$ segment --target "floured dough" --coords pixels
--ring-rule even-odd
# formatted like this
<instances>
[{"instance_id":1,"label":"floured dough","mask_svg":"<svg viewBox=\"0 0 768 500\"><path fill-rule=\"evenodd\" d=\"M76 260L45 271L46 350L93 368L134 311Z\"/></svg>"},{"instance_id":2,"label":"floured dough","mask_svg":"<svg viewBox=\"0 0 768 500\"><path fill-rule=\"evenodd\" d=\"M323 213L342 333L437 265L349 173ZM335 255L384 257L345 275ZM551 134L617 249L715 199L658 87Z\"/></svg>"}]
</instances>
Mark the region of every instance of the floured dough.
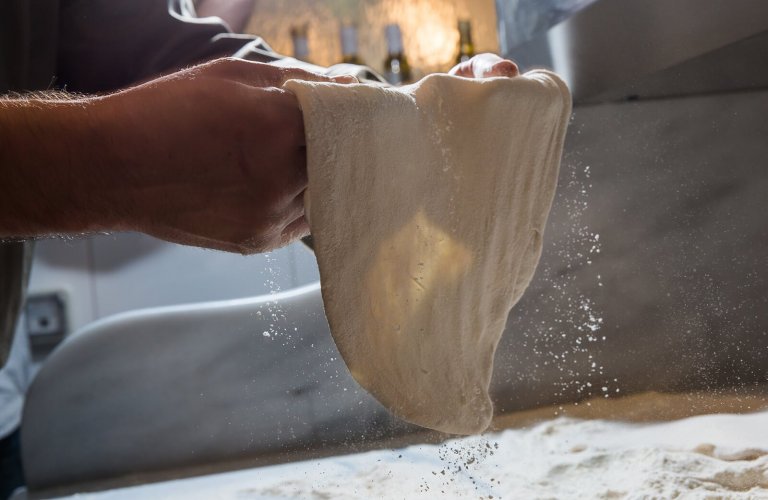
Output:
<instances>
[{"instance_id":1,"label":"floured dough","mask_svg":"<svg viewBox=\"0 0 768 500\"><path fill-rule=\"evenodd\" d=\"M477 80L434 74L413 85L396 89L371 86L289 81L284 86L297 95L303 110L307 142L309 188L306 198L328 321L335 341L354 378L393 413L412 423L449 433L468 434L484 431L491 421L493 408L488 394L494 353L510 310L530 282L542 249L541 237L555 191L565 129L570 111L570 96L564 83L554 74L536 70L521 77Z\"/></svg>"}]
</instances>

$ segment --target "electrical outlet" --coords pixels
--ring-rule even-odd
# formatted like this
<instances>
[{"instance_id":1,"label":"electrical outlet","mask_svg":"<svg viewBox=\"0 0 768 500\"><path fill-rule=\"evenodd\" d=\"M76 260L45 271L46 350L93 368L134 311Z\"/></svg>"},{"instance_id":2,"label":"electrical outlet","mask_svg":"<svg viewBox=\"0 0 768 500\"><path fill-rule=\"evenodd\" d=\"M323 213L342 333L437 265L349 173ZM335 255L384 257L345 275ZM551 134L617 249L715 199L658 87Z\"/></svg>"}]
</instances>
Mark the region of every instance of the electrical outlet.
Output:
<instances>
[{"instance_id":1,"label":"electrical outlet","mask_svg":"<svg viewBox=\"0 0 768 500\"><path fill-rule=\"evenodd\" d=\"M42 294L30 295L26 298L25 307L26 328L33 359L40 360L46 357L63 339L67 333L67 321L66 304L61 293L55 292Z\"/></svg>"}]
</instances>

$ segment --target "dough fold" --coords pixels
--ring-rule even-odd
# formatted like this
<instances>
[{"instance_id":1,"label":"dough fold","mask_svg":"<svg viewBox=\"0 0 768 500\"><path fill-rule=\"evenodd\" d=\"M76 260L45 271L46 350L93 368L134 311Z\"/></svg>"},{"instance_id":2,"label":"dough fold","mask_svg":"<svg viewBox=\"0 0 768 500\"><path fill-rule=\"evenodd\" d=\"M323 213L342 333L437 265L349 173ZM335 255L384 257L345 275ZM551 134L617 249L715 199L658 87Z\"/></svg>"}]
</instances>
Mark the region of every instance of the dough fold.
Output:
<instances>
[{"instance_id":1,"label":"dough fold","mask_svg":"<svg viewBox=\"0 0 768 500\"><path fill-rule=\"evenodd\" d=\"M284 87L297 95L305 118L309 187L305 198L320 272L324 307L334 340L354 379L396 415L415 424L449 433L470 435L487 429L494 410L488 393L495 350L510 311L530 282L541 253L543 231L555 191L564 136L571 108L570 93L557 75L544 71L535 71L516 78L471 79L433 74L413 85L397 88L298 81L287 81Z\"/></svg>"}]
</instances>

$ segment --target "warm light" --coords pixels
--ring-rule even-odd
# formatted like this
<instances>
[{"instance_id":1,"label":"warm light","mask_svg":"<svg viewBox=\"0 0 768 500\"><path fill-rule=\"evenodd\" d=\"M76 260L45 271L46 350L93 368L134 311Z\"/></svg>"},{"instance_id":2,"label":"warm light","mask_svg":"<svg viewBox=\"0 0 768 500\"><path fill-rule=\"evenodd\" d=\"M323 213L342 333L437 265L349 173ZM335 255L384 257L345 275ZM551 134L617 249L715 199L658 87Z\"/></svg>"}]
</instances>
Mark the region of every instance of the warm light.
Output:
<instances>
[{"instance_id":1,"label":"warm light","mask_svg":"<svg viewBox=\"0 0 768 500\"><path fill-rule=\"evenodd\" d=\"M459 285L460 279L464 277L472 261L471 251L429 220L424 211L420 210L396 233L380 245L372 265L365 278L365 285L369 291L366 296L380 298L378 302L370 304L373 320L370 325L387 332L383 335L369 335L372 340L382 342L396 341L402 335L419 334L408 330L415 324L425 324L425 318L429 318L438 295ZM387 292L382 296L382 289Z\"/></svg>"},{"instance_id":2,"label":"warm light","mask_svg":"<svg viewBox=\"0 0 768 500\"><path fill-rule=\"evenodd\" d=\"M412 66L419 69L424 73L444 70L450 67L455 55L459 36L456 26L458 18L454 2L435 0L391 0L379 2L366 10L366 19L372 26L377 24L374 20L386 19L400 25L403 33L405 50Z\"/></svg>"},{"instance_id":3,"label":"warm light","mask_svg":"<svg viewBox=\"0 0 768 500\"><path fill-rule=\"evenodd\" d=\"M386 54L384 25L397 22L401 27L406 54L417 78L431 72L445 71L451 67L457 52L458 38L457 22L459 18L468 19L472 22L473 38L478 51L498 51L494 0L258 0L255 5L253 16L247 30L263 37L278 52L290 54L292 50L290 31L292 26L308 23L309 59L314 63L326 66L339 62L341 58L339 31L342 21L357 24L359 31L359 55L368 66L381 71Z\"/></svg>"}]
</instances>

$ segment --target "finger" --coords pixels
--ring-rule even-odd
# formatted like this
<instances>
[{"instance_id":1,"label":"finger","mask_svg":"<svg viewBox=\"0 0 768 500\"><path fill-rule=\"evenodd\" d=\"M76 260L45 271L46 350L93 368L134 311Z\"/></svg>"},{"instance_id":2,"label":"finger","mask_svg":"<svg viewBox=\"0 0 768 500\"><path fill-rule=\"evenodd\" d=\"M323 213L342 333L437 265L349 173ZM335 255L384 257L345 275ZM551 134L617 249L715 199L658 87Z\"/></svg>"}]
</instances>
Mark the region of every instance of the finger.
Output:
<instances>
[{"instance_id":1,"label":"finger","mask_svg":"<svg viewBox=\"0 0 768 500\"><path fill-rule=\"evenodd\" d=\"M457 65L449 71L449 74L470 78L503 77L515 77L519 75L519 70L517 66L513 61L504 59L497 55L490 53L484 53L475 56L469 60Z\"/></svg>"},{"instance_id":2,"label":"finger","mask_svg":"<svg viewBox=\"0 0 768 500\"><path fill-rule=\"evenodd\" d=\"M358 81L354 76L348 75L338 75L332 76L309 71L303 68L287 66L288 67L279 67L281 74L281 79L280 86L289 80L298 80L314 82L321 82L345 84L358 83Z\"/></svg>"},{"instance_id":3,"label":"finger","mask_svg":"<svg viewBox=\"0 0 768 500\"><path fill-rule=\"evenodd\" d=\"M304 189L299 194L293 197L288 205L284 210L283 220L286 222L286 226L291 222L299 218L304 217Z\"/></svg>"},{"instance_id":4,"label":"finger","mask_svg":"<svg viewBox=\"0 0 768 500\"><path fill-rule=\"evenodd\" d=\"M307 171L296 166L276 163L274 169L276 173L267 185L266 189L257 190L262 198L266 197L278 224L285 224L304 214L303 194L307 187Z\"/></svg>"},{"instance_id":5,"label":"finger","mask_svg":"<svg viewBox=\"0 0 768 500\"><path fill-rule=\"evenodd\" d=\"M267 111L264 104L270 106L268 111L273 119L269 129L262 130L267 134L279 133L285 141L285 145L292 147L291 152L295 152L297 149L306 147L304 120L303 113L296 95L285 89L270 89L267 101L253 101L254 113L259 113L263 116Z\"/></svg>"},{"instance_id":6,"label":"finger","mask_svg":"<svg viewBox=\"0 0 768 500\"><path fill-rule=\"evenodd\" d=\"M506 60L495 54L489 53L483 53L474 57L469 61L472 65L472 71L475 78L481 78L495 76L506 76L510 77L517 76L518 72L516 64L511 61Z\"/></svg>"},{"instance_id":7,"label":"finger","mask_svg":"<svg viewBox=\"0 0 768 500\"><path fill-rule=\"evenodd\" d=\"M283 170L283 178L281 190L285 193L288 201L300 196L307 187L308 183L307 164L307 152L303 121L303 117L300 110L292 111L296 116L291 115L290 122L285 124L282 130L282 142L278 144L273 144L273 161L275 165L279 165ZM288 119L288 112L284 117Z\"/></svg>"},{"instance_id":8,"label":"finger","mask_svg":"<svg viewBox=\"0 0 768 500\"><path fill-rule=\"evenodd\" d=\"M473 73L471 61L465 61L460 63L452 68L449 72L450 75L452 75L470 78L474 77Z\"/></svg>"},{"instance_id":9,"label":"finger","mask_svg":"<svg viewBox=\"0 0 768 500\"><path fill-rule=\"evenodd\" d=\"M475 78L483 78L492 70L493 65L503 60L501 57L491 53L482 53L484 54L479 54L470 59L470 63L472 68L472 73Z\"/></svg>"},{"instance_id":10,"label":"finger","mask_svg":"<svg viewBox=\"0 0 768 500\"><path fill-rule=\"evenodd\" d=\"M254 87L281 87L287 80L296 79L317 82L352 83L349 76L331 77L294 67L284 67L263 63L233 58L222 58L203 65L203 67L208 67L219 76L232 79Z\"/></svg>"},{"instance_id":11,"label":"finger","mask_svg":"<svg viewBox=\"0 0 768 500\"><path fill-rule=\"evenodd\" d=\"M490 65L490 67L486 68L483 77L508 77L512 78L519 75L519 70L517 65L513 62L509 60L500 60Z\"/></svg>"},{"instance_id":12,"label":"finger","mask_svg":"<svg viewBox=\"0 0 768 500\"><path fill-rule=\"evenodd\" d=\"M308 180L307 175L307 154L303 116L295 95L283 89L273 88L269 89L249 89L255 96L245 105L253 107L243 110L247 113L252 112L254 117L260 115L261 119L250 122L251 127L247 133L251 139L243 141L245 170L249 173L260 193L270 193L270 198L281 209L287 206L306 189Z\"/></svg>"},{"instance_id":13,"label":"finger","mask_svg":"<svg viewBox=\"0 0 768 500\"><path fill-rule=\"evenodd\" d=\"M304 189L297 195L290 197L285 193L281 193L281 197L288 201L281 202L277 200L272 204L274 216L272 218L275 229L275 233L278 234L286 227L295 220L304 216L304 202L303 197Z\"/></svg>"},{"instance_id":14,"label":"finger","mask_svg":"<svg viewBox=\"0 0 768 500\"><path fill-rule=\"evenodd\" d=\"M359 83L359 79L352 75L336 75L330 77L334 83L347 84L352 84Z\"/></svg>"},{"instance_id":15,"label":"finger","mask_svg":"<svg viewBox=\"0 0 768 500\"><path fill-rule=\"evenodd\" d=\"M319 82L326 82L344 84L348 84L359 83L358 79L351 75L343 75L329 76L312 72L296 67L283 67L279 69L283 72L281 85L287 81L293 79L306 81Z\"/></svg>"},{"instance_id":16,"label":"finger","mask_svg":"<svg viewBox=\"0 0 768 500\"><path fill-rule=\"evenodd\" d=\"M296 219L289 224L283 231L281 235L281 245L285 245L300 238L304 237L310 234L310 230L309 225L303 216Z\"/></svg>"}]
</instances>

